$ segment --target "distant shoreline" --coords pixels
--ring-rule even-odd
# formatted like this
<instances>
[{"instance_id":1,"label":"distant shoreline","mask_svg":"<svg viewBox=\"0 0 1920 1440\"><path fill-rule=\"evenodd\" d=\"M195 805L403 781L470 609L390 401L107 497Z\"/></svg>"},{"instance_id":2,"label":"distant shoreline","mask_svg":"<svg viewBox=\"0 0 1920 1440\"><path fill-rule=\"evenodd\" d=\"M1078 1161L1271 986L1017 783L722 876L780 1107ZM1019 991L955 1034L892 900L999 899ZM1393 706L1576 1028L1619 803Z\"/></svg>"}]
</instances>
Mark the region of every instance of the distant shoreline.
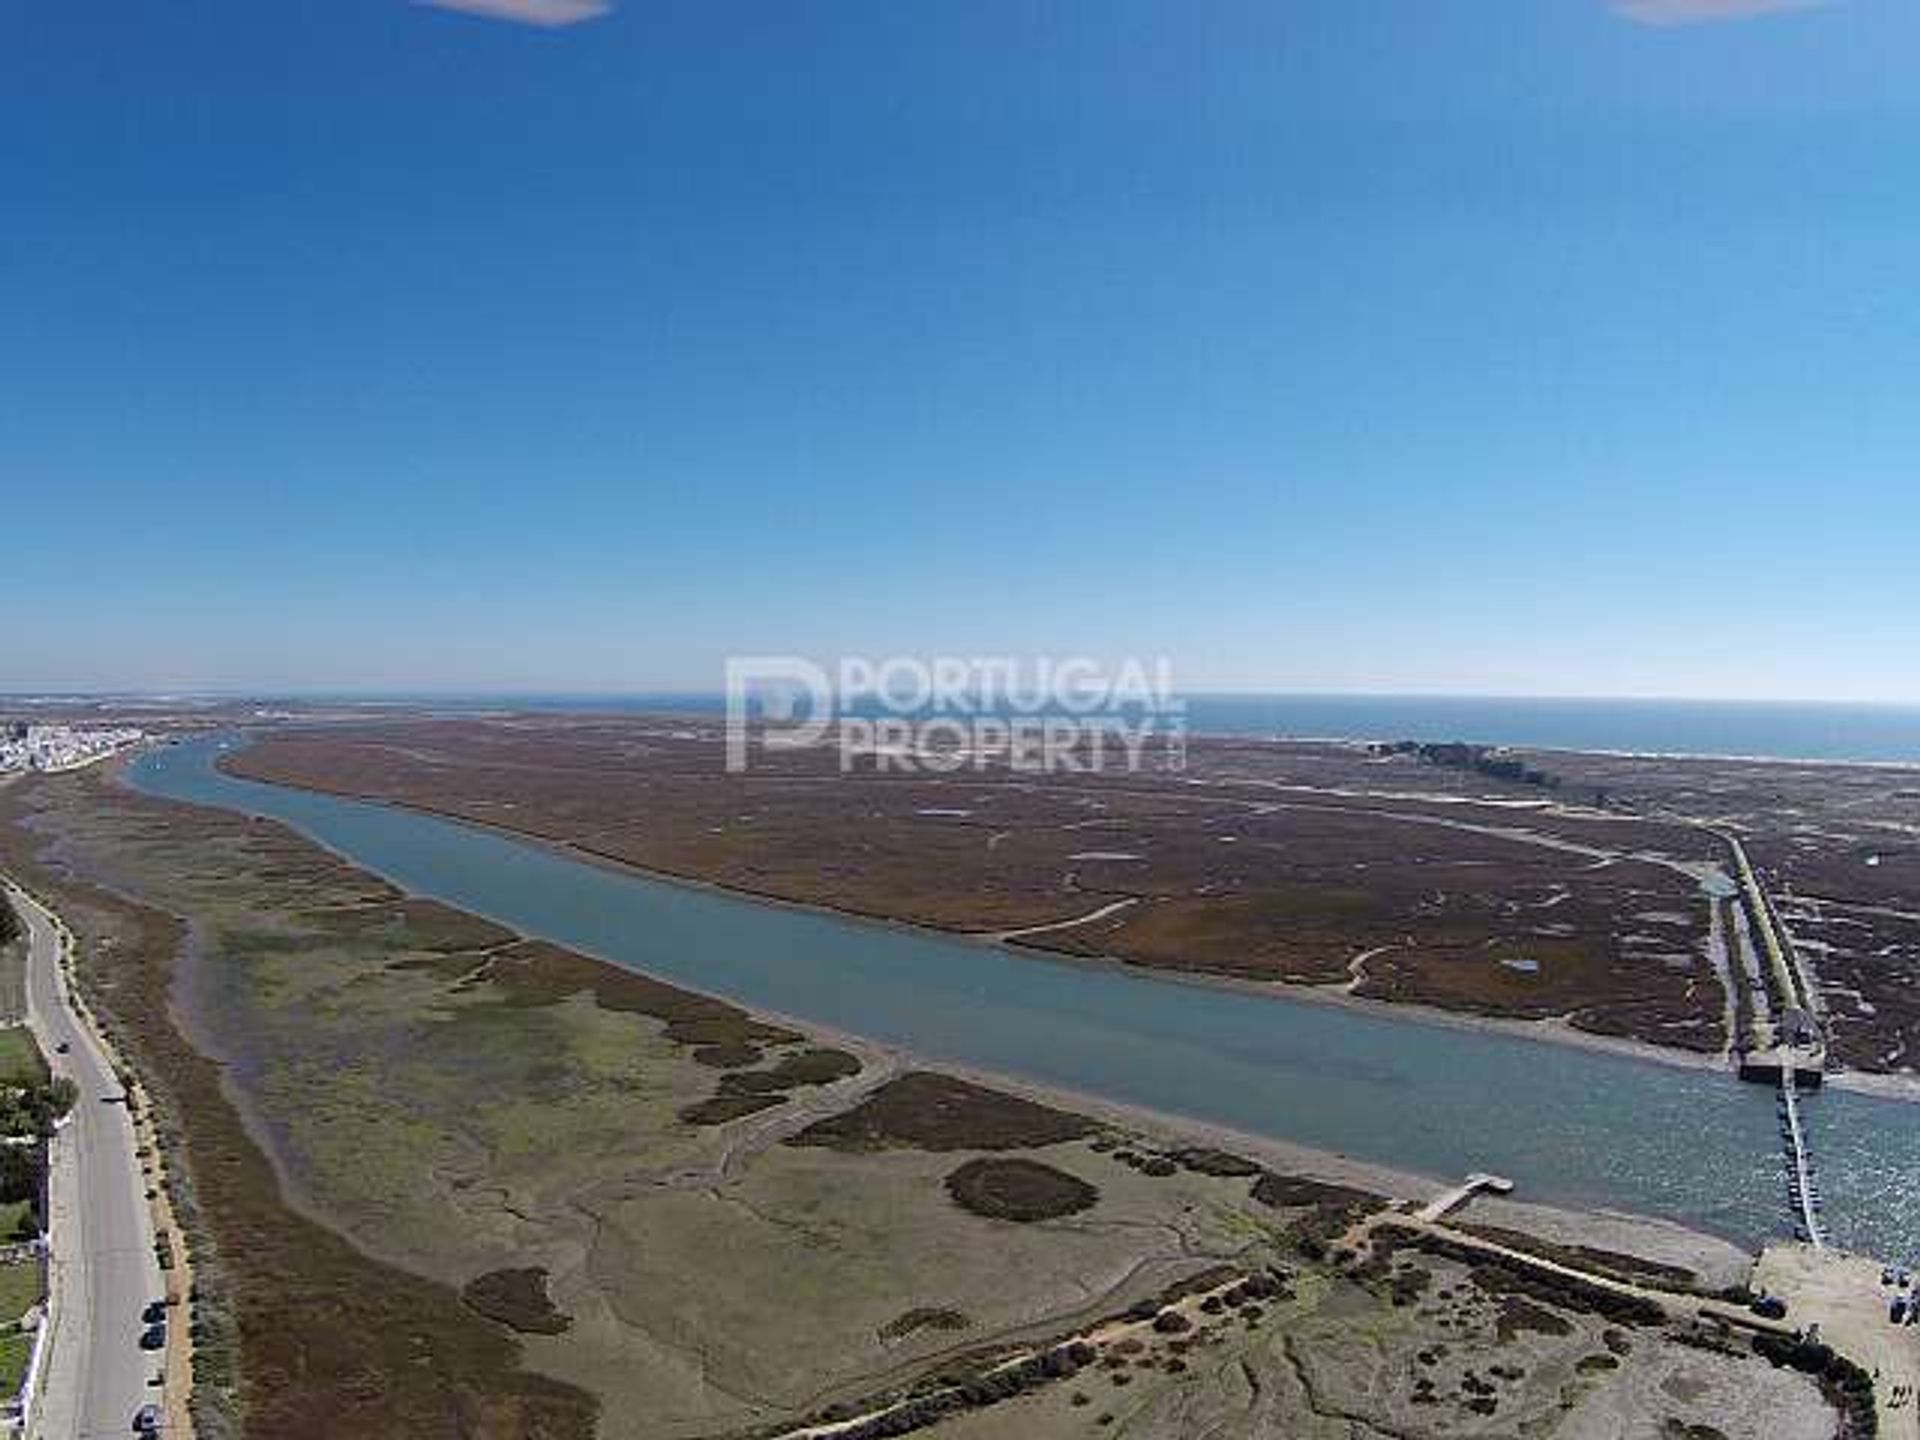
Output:
<instances>
[{"instance_id":1,"label":"distant shoreline","mask_svg":"<svg viewBox=\"0 0 1920 1440\"><path fill-rule=\"evenodd\" d=\"M1465 732L1423 738L1402 732L1297 734L1268 729L1189 728L1185 733L1188 740L1206 743L1257 743L1277 745L1363 747L1412 741L1416 743L1456 743L1538 755L1558 755L1623 760L1885 770L1920 775L1920 757L1886 758L1779 753L1595 746L1585 744L1491 739ZM253 721L235 720L235 726L264 723L280 726L347 724L374 721L547 718L695 721L713 725L724 724L724 711L716 697L688 697L713 700L710 707L675 709L661 703L626 707L588 704L582 708L501 703L462 705L445 701L368 701L348 714L312 715L282 714ZM1915 715L1916 751L1920 753L1920 707L1889 707Z\"/></svg>"},{"instance_id":2,"label":"distant shoreline","mask_svg":"<svg viewBox=\"0 0 1920 1440\"><path fill-rule=\"evenodd\" d=\"M1255 739L1306 744L1361 744L1399 740L1454 741L1545 753L1632 759L1881 767L1920 771L1920 702L1730 700L1283 691L1268 693L1193 692L1175 697L1184 708L1188 734L1197 739ZM0 696L0 707L98 709L115 704L143 710L173 708L184 714L259 709L333 713L328 718L394 717L404 713L445 717L523 715L722 717L726 704L720 692L446 692L432 693L249 695L235 693L158 696L101 693Z\"/></svg>"}]
</instances>

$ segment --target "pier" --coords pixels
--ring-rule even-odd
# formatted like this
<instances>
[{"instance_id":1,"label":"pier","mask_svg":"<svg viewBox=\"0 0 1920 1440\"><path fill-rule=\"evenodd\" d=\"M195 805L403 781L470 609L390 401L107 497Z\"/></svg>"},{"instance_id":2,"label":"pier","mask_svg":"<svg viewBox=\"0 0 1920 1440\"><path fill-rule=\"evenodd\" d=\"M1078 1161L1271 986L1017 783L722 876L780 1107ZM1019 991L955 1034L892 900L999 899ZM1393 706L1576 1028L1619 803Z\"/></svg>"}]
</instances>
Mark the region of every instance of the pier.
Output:
<instances>
[{"instance_id":1,"label":"pier","mask_svg":"<svg viewBox=\"0 0 1920 1440\"><path fill-rule=\"evenodd\" d=\"M1425 1222L1436 1222L1465 1204L1477 1194L1484 1193L1499 1195L1510 1194L1515 1186L1508 1178L1482 1172L1476 1172L1467 1176L1461 1184L1438 1195L1417 1212L1417 1218Z\"/></svg>"},{"instance_id":2,"label":"pier","mask_svg":"<svg viewBox=\"0 0 1920 1440\"><path fill-rule=\"evenodd\" d=\"M1780 1082L1782 1130L1789 1170L1788 1184L1802 1238L1819 1251L1826 1246L1817 1182L1802 1122L1798 1096L1798 1086L1792 1070L1782 1071Z\"/></svg>"},{"instance_id":3,"label":"pier","mask_svg":"<svg viewBox=\"0 0 1920 1440\"><path fill-rule=\"evenodd\" d=\"M1788 1194L1798 1236L1817 1251L1826 1249L1822 1202L1801 1109L1801 1091L1820 1087L1828 1058L1818 990L1737 835L1717 828L1714 832L1730 850L1739 896L1728 938L1738 965L1729 965L1739 984L1742 976L1750 983L1753 1003L1746 1033L1736 1037L1738 1073L1742 1079L1778 1085L1780 1125Z\"/></svg>"}]
</instances>

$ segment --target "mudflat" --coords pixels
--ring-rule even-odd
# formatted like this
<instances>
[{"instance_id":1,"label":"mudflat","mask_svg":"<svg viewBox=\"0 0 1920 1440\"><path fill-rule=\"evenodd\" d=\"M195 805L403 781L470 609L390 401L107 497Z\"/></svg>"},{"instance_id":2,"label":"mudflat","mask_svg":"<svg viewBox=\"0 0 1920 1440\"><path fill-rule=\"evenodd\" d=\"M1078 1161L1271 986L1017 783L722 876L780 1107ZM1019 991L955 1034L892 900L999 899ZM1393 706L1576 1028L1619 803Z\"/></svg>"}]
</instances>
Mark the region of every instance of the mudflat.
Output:
<instances>
[{"instance_id":1,"label":"mudflat","mask_svg":"<svg viewBox=\"0 0 1920 1440\"><path fill-rule=\"evenodd\" d=\"M1768 1435L1826 1435L1835 1416L1810 1380L1757 1358L1737 1335L1685 1346L1664 1323L1622 1325L1572 1293L1533 1298L1520 1321L1500 1276L1437 1254L1361 1263L1339 1240L1359 1217L1426 1197L1422 1182L1221 1149L1146 1117L1081 1114L1049 1098L935 1072L854 1042L821 1037L404 895L277 825L151 799L93 771L0 787L5 864L57 902L82 938L82 982L151 1082L196 1263L196 1409L205 1434L610 1437L897 1433L900 1424L954 1434L1269 1433L1336 1434L1445 1416L1451 1434L1595 1433L1595 1415L1625 1415L1649 1435L1766 1411ZM1677 1285L1718 1288L1745 1268L1728 1248L1671 1231L1500 1207L1487 1215L1542 1245L1635 1253Z\"/></svg>"}]
</instances>

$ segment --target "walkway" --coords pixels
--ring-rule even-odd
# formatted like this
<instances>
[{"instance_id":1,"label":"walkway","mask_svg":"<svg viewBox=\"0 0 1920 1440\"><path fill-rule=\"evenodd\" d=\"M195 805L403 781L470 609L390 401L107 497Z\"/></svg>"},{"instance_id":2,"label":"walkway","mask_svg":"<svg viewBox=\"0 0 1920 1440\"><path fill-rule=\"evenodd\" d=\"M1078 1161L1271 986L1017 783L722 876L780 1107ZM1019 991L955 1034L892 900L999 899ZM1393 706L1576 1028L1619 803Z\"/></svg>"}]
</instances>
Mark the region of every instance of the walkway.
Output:
<instances>
[{"instance_id":1,"label":"walkway","mask_svg":"<svg viewBox=\"0 0 1920 1440\"><path fill-rule=\"evenodd\" d=\"M1514 1187L1513 1182L1507 1178L1481 1172L1471 1174L1459 1185L1440 1194L1417 1212L1417 1218L1426 1222L1438 1221L1482 1192L1500 1195L1510 1194Z\"/></svg>"},{"instance_id":2,"label":"walkway","mask_svg":"<svg viewBox=\"0 0 1920 1440\"><path fill-rule=\"evenodd\" d=\"M1824 1249L1826 1244L1819 1209L1819 1199L1813 1167L1801 1117L1795 1077L1791 1066L1781 1070L1781 1109L1790 1170L1789 1183L1790 1196L1795 1205L1797 1221L1806 1240L1817 1250Z\"/></svg>"}]
</instances>

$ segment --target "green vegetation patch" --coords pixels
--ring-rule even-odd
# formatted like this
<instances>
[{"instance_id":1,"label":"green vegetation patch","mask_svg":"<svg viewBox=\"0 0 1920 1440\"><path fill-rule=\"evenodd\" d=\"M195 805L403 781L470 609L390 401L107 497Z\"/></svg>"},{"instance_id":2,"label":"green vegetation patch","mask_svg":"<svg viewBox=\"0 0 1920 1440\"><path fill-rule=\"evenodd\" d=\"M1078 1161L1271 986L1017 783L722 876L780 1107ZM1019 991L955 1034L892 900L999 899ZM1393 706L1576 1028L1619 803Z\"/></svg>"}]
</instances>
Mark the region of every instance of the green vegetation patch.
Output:
<instances>
[{"instance_id":1,"label":"green vegetation patch","mask_svg":"<svg viewBox=\"0 0 1920 1440\"><path fill-rule=\"evenodd\" d=\"M31 1336L21 1333L0 1336L0 1394L13 1395L17 1393L24 1379L31 1355Z\"/></svg>"},{"instance_id":2,"label":"green vegetation patch","mask_svg":"<svg viewBox=\"0 0 1920 1440\"><path fill-rule=\"evenodd\" d=\"M1083 1138L1095 1132L1096 1124L1084 1117L948 1076L912 1071L886 1083L857 1106L808 1127L785 1142L797 1146L816 1146L856 1152L901 1148L932 1151L1028 1149Z\"/></svg>"},{"instance_id":3,"label":"green vegetation patch","mask_svg":"<svg viewBox=\"0 0 1920 1440\"><path fill-rule=\"evenodd\" d=\"M995 1158L967 1161L947 1177L946 1188L956 1204L974 1214L993 1219L1027 1222L1059 1218L1091 1208L1100 1197L1097 1188L1081 1179L1036 1161L1020 1158Z\"/></svg>"},{"instance_id":4,"label":"green vegetation patch","mask_svg":"<svg viewBox=\"0 0 1920 1440\"><path fill-rule=\"evenodd\" d=\"M27 946L24 941L24 928L4 895L0 893L0 1020L13 1020L24 1016L26 1005Z\"/></svg>"},{"instance_id":5,"label":"green vegetation patch","mask_svg":"<svg viewBox=\"0 0 1920 1440\"><path fill-rule=\"evenodd\" d=\"M33 1086L46 1084L50 1074L46 1060L30 1030L24 1024L0 1028L0 1085Z\"/></svg>"},{"instance_id":6,"label":"green vegetation patch","mask_svg":"<svg viewBox=\"0 0 1920 1440\"><path fill-rule=\"evenodd\" d=\"M0 1328L15 1323L42 1298L43 1291L41 1268L37 1260L0 1265Z\"/></svg>"},{"instance_id":7,"label":"green vegetation patch","mask_svg":"<svg viewBox=\"0 0 1920 1440\"><path fill-rule=\"evenodd\" d=\"M475 1311L520 1333L555 1335L570 1329L572 1318L554 1307L547 1288L547 1273L542 1267L500 1269L477 1277L462 1289L462 1300Z\"/></svg>"},{"instance_id":8,"label":"green vegetation patch","mask_svg":"<svg viewBox=\"0 0 1920 1440\"><path fill-rule=\"evenodd\" d=\"M31 1238L39 1231L31 1209L43 1190L46 1145L58 1118L70 1111L78 1094L73 1081L65 1077L52 1078L33 1036L22 1027L0 1030L0 1135L6 1142L0 1144L0 1243Z\"/></svg>"},{"instance_id":9,"label":"green vegetation patch","mask_svg":"<svg viewBox=\"0 0 1920 1440\"><path fill-rule=\"evenodd\" d=\"M33 1239L38 1233L39 1226L32 1201L28 1198L0 1203L0 1244L25 1242Z\"/></svg>"}]
</instances>

